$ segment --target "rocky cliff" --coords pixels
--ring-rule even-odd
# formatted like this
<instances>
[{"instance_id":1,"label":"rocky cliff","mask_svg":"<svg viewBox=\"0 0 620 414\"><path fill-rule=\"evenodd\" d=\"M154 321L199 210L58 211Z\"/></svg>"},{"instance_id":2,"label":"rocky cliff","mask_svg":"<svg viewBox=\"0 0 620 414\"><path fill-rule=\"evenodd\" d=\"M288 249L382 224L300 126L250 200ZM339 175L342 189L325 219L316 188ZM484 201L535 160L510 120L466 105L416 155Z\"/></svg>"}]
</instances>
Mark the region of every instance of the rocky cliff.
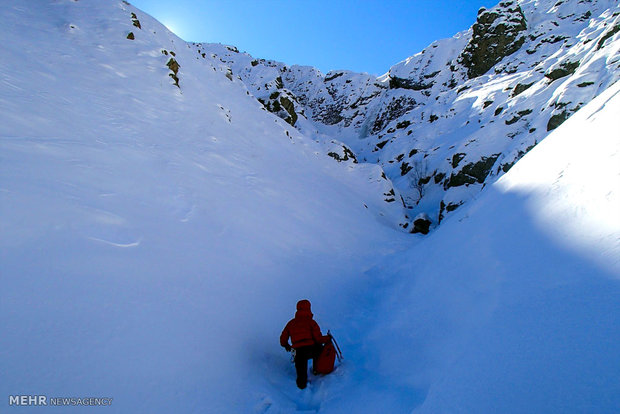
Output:
<instances>
[{"instance_id":1,"label":"rocky cliff","mask_svg":"<svg viewBox=\"0 0 620 414\"><path fill-rule=\"evenodd\" d=\"M393 66L387 73L379 77L347 71L334 71L324 74L312 67L292 66L277 62L255 58L230 47L212 44L193 44L198 52L211 54L246 84L249 91L262 102L266 110L272 111L305 134L341 147L339 157L380 165L399 193L412 225L414 217L425 213L435 226L461 205L477 195L484 186L509 170L514 163L575 112L620 78L620 6L616 0L517 0L501 2L491 9L481 9L471 28L452 37L434 42L422 51ZM415 226L402 223L408 231Z\"/></svg>"}]
</instances>

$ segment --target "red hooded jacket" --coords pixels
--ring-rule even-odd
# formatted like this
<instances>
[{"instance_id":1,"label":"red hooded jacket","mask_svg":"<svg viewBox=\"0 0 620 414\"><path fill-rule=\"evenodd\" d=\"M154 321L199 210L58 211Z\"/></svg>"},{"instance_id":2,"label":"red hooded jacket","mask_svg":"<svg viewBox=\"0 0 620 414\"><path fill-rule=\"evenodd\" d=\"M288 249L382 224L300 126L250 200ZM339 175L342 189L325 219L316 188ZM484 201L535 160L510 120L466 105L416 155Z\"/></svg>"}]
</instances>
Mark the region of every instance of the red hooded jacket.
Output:
<instances>
[{"instance_id":1,"label":"red hooded jacket","mask_svg":"<svg viewBox=\"0 0 620 414\"><path fill-rule=\"evenodd\" d=\"M294 318L287 323L280 337L280 344L284 347L288 346L288 339L291 338L292 348L299 348L305 346L310 346L319 343L325 343L329 341L329 336L323 336L319 326L313 319L313 315L311 312L311 303L307 300L302 300L297 303L297 311Z\"/></svg>"}]
</instances>

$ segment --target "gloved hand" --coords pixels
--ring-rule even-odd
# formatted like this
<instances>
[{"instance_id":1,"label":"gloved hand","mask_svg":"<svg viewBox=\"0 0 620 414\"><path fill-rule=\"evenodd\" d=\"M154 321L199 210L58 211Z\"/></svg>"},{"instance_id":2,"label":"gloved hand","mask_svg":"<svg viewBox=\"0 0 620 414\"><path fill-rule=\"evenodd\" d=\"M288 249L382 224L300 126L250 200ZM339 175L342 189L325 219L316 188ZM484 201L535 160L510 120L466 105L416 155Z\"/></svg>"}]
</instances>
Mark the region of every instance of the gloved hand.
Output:
<instances>
[{"instance_id":1,"label":"gloved hand","mask_svg":"<svg viewBox=\"0 0 620 414\"><path fill-rule=\"evenodd\" d=\"M287 344L287 345L284 346L285 350L288 352L290 352L292 348L291 347L291 346Z\"/></svg>"}]
</instances>

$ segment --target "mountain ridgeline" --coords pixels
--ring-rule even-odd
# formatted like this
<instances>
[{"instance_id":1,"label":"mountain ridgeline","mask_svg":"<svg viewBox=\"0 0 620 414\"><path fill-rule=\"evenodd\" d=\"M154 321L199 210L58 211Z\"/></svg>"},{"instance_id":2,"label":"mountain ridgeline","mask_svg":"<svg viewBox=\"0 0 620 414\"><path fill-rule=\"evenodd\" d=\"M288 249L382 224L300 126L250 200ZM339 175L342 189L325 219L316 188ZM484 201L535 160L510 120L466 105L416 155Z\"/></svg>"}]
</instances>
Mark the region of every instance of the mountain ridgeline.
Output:
<instances>
[{"instance_id":1,"label":"mountain ridgeline","mask_svg":"<svg viewBox=\"0 0 620 414\"><path fill-rule=\"evenodd\" d=\"M525 154L573 114L620 78L620 8L617 0L517 0L501 2L491 9L480 8L476 21L471 28L452 37L434 42L422 51L393 66L382 76L339 70L323 74L314 67L288 65L270 60L257 59L232 47L218 44L189 44L201 56L215 58L233 76L241 80L264 107L297 128L300 132L330 146L329 155L342 162L379 164L396 190L386 194L386 203L402 203L405 213L400 226L407 231L425 232L424 227L412 225L418 219L435 227L453 211L477 195L486 185L505 173Z\"/></svg>"}]
</instances>

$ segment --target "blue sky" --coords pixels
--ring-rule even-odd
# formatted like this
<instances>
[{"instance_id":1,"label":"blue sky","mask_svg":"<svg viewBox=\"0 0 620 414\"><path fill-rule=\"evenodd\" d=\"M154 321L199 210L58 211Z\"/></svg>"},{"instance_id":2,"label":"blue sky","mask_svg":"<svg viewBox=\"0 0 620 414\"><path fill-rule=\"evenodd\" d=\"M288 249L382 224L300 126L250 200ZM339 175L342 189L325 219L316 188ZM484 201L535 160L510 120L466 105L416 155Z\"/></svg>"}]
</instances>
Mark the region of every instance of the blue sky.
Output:
<instances>
[{"instance_id":1,"label":"blue sky","mask_svg":"<svg viewBox=\"0 0 620 414\"><path fill-rule=\"evenodd\" d=\"M153 16L166 25L186 41L222 43L233 45L255 57L277 60L290 64L299 64L315 66L325 73L333 69L346 69L380 75L386 72L394 64L420 51L434 40L450 37L474 24L479 7L493 7L500 0L360 0L356 1L336 0L259 0L210 1L206 0L129 0L132 4Z\"/></svg>"}]
</instances>

